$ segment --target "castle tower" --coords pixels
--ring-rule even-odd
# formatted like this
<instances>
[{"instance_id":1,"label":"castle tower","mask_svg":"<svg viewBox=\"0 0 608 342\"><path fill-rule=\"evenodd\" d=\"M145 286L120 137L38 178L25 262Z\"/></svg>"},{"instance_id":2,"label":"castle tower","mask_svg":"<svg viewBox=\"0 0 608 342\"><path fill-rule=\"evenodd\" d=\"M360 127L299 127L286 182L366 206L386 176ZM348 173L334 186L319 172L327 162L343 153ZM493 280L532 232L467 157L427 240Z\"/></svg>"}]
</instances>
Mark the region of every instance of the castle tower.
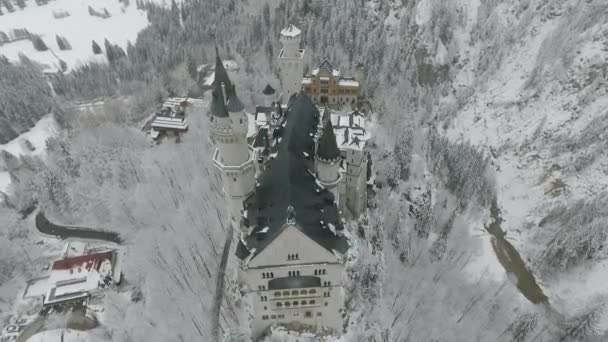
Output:
<instances>
[{"instance_id":1,"label":"castle tower","mask_svg":"<svg viewBox=\"0 0 608 342\"><path fill-rule=\"evenodd\" d=\"M248 119L244 110L244 106L236 94L235 85L231 82L218 54L216 62L211 105L212 120L211 129L211 137L217 148L213 156L214 165L221 171L224 192L226 196L230 210L231 223L236 225L240 222L243 208L243 201L254 191L255 174L253 157L249 149L246 137L248 126Z\"/></svg>"},{"instance_id":2,"label":"castle tower","mask_svg":"<svg viewBox=\"0 0 608 342\"><path fill-rule=\"evenodd\" d=\"M290 97L301 89L301 84L303 73L303 59L305 50L300 48L301 32L298 28L290 24L280 32L280 41L283 47L278 57L278 61L280 70L280 74L282 89L282 102L287 103Z\"/></svg>"},{"instance_id":3,"label":"castle tower","mask_svg":"<svg viewBox=\"0 0 608 342\"><path fill-rule=\"evenodd\" d=\"M329 110L326 109L324 116L322 119L323 127L322 133L318 141L315 156L316 161L315 166L317 178L322 185L334 195L336 204L339 204L339 192L338 185L342 178L339 171L341 158L341 154L337 144L336 139L331 121Z\"/></svg>"}]
</instances>

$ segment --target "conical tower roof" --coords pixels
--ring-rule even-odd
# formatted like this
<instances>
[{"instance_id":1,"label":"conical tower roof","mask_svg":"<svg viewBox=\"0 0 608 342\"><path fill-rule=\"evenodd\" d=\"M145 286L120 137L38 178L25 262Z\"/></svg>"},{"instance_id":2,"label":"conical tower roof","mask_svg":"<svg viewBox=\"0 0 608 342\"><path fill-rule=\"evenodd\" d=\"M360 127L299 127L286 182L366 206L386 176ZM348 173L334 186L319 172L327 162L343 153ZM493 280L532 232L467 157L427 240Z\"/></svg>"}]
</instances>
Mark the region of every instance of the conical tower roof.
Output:
<instances>
[{"instance_id":1,"label":"conical tower roof","mask_svg":"<svg viewBox=\"0 0 608 342\"><path fill-rule=\"evenodd\" d=\"M275 89L270 86L270 84L267 84L263 91L261 92L265 95L270 95L275 94Z\"/></svg>"},{"instance_id":2,"label":"conical tower roof","mask_svg":"<svg viewBox=\"0 0 608 342\"><path fill-rule=\"evenodd\" d=\"M228 111L225 105L224 95L220 84L214 84L212 92L211 111L212 115L216 117L222 117L224 118L229 116Z\"/></svg>"},{"instance_id":3,"label":"conical tower roof","mask_svg":"<svg viewBox=\"0 0 608 342\"><path fill-rule=\"evenodd\" d=\"M217 44L215 48L216 52L216 61L214 73L214 84L219 84L224 83L227 90L231 89L232 88L232 84L229 78L228 74L222 61L220 57Z\"/></svg>"},{"instance_id":4,"label":"conical tower roof","mask_svg":"<svg viewBox=\"0 0 608 342\"><path fill-rule=\"evenodd\" d=\"M337 145L336 138L334 133L333 126L330 119L326 120L324 116L324 126L323 133L319 140L316 155L319 159L331 161L334 161L340 158L340 151ZM329 113L326 114L329 115Z\"/></svg>"}]
</instances>

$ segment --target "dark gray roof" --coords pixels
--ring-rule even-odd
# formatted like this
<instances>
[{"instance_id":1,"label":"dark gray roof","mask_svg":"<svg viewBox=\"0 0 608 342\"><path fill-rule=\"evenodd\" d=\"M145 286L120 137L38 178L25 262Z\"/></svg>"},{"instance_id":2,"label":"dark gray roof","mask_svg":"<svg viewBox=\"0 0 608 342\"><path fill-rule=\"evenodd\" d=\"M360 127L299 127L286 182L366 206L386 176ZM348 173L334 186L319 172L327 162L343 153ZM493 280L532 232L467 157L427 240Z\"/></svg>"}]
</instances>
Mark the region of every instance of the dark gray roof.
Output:
<instances>
[{"instance_id":1,"label":"dark gray roof","mask_svg":"<svg viewBox=\"0 0 608 342\"><path fill-rule=\"evenodd\" d=\"M270 84L267 84L267 85L262 92L265 95L270 95L275 94L275 89L270 86Z\"/></svg>"},{"instance_id":2,"label":"dark gray roof","mask_svg":"<svg viewBox=\"0 0 608 342\"><path fill-rule=\"evenodd\" d=\"M257 148L258 147L264 148L269 147L268 134L268 129L264 127L259 129L257 134L256 135L253 145L253 147Z\"/></svg>"},{"instance_id":3,"label":"dark gray roof","mask_svg":"<svg viewBox=\"0 0 608 342\"><path fill-rule=\"evenodd\" d=\"M240 240L236 253L239 258L243 259L250 255L249 250L256 249L256 254L262 250L286 228L287 206L292 205L296 212L296 227L309 237L330 251L334 249L342 253L348 249L348 242L344 236L334 234L329 228L328 224L334 225L336 231L342 230L343 226L331 192L319 186L309 170L313 170L313 162L304 155L313 155L314 144L313 137L319 115L318 110L306 93L301 92L293 98L283 119L285 125L282 131L282 141L274 145L271 152L277 153L275 158L268 161L265 171L259 178L255 193L246 203L247 217L253 228L252 234L245 238L246 246Z\"/></svg>"},{"instance_id":4,"label":"dark gray roof","mask_svg":"<svg viewBox=\"0 0 608 342\"><path fill-rule=\"evenodd\" d=\"M333 161L340 158L340 151L337 145L336 138L331 121L331 119L325 121L323 133L319 140L318 145L316 156L324 160L329 160Z\"/></svg>"},{"instance_id":5,"label":"dark gray roof","mask_svg":"<svg viewBox=\"0 0 608 342\"><path fill-rule=\"evenodd\" d=\"M321 281L319 277L313 276L297 276L295 277L284 277L271 279L268 284L269 290L295 289L300 288L321 287Z\"/></svg>"},{"instance_id":6,"label":"dark gray roof","mask_svg":"<svg viewBox=\"0 0 608 342\"><path fill-rule=\"evenodd\" d=\"M234 88L228 98L228 103L227 108L228 112L232 113L241 112L244 110L244 106L236 94L236 92Z\"/></svg>"},{"instance_id":7,"label":"dark gray roof","mask_svg":"<svg viewBox=\"0 0 608 342\"><path fill-rule=\"evenodd\" d=\"M336 69L334 67L328 59L324 59L322 63L319 65L319 69L324 69L330 73L333 73L331 72Z\"/></svg>"},{"instance_id":8,"label":"dark gray roof","mask_svg":"<svg viewBox=\"0 0 608 342\"><path fill-rule=\"evenodd\" d=\"M238 97L236 93L236 87L231 81L220 57L216 45L216 61L214 78L212 96L212 105L211 103L212 115L220 117L227 117L229 112L232 113L244 111L244 105ZM227 98L228 99L224 99L224 91ZM222 90L222 85L224 86L224 90Z\"/></svg>"},{"instance_id":9,"label":"dark gray roof","mask_svg":"<svg viewBox=\"0 0 608 342\"><path fill-rule=\"evenodd\" d=\"M211 112L213 116L218 117L227 117L229 116L227 108L226 108L222 90L220 84L214 84L212 92L211 108Z\"/></svg>"},{"instance_id":10,"label":"dark gray roof","mask_svg":"<svg viewBox=\"0 0 608 342\"><path fill-rule=\"evenodd\" d=\"M232 89L232 84L227 72L220 57L219 52L217 46L215 47L216 51L216 61L214 73L214 85L219 85L223 82L228 92L228 89Z\"/></svg>"}]
</instances>

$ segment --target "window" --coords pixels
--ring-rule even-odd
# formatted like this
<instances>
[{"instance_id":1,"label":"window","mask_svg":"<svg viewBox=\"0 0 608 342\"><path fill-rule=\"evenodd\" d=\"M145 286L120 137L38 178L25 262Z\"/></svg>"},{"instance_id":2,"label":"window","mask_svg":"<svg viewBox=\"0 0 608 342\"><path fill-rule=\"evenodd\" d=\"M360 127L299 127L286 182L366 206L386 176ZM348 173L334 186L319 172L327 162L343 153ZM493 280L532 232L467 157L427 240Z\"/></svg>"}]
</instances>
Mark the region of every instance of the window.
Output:
<instances>
[{"instance_id":1,"label":"window","mask_svg":"<svg viewBox=\"0 0 608 342\"><path fill-rule=\"evenodd\" d=\"M268 316L267 315L263 315L262 318L263 320L267 320L268 318Z\"/></svg>"},{"instance_id":2,"label":"window","mask_svg":"<svg viewBox=\"0 0 608 342\"><path fill-rule=\"evenodd\" d=\"M322 272L323 275L327 274L326 273L326 269L323 269Z\"/></svg>"},{"instance_id":3,"label":"window","mask_svg":"<svg viewBox=\"0 0 608 342\"><path fill-rule=\"evenodd\" d=\"M278 317L279 319L283 319L285 317L284 314L282 314L278 315Z\"/></svg>"},{"instance_id":4,"label":"window","mask_svg":"<svg viewBox=\"0 0 608 342\"><path fill-rule=\"evenodd\" d=\"M277 308L282 308L282 306L283 306L281 302L279 302L276 304Z\"/></svg>"},{"instance_id":5,"label":"window","mask_svg":"<svg viewBox=\"0 0 608 342\"><path fill-rule=\"evenodd\" d=\"M291 292L292 296L297 296L298 294L298 290L294 290Z\"/></svg>"},{"instance_id":6,"label":"window","mask_svg":"<svg viewBox=\"0 0 608 342\"><path fill-rule=\"evenodd\" d=\"M316 270L314 270L314 275L318 275L318 271Z\"/></svg>"},{"instance_id":7,"label":"window","mask_svg":"<svg viewBox=\"0 0 608 342\"><path fill-rule=\"evenodd\" d=\"M317 318L318 317L322 316L322 313L321 312L317 312L316 316L317 314Z\"/></svg>"},{"instance_id":8,"label":"window","mask_svg":"<svg viewBox=\"0 0 608 342\"><path fill-rule=\"evenodd\" d=\"M276 319L276 315L271 315L271 319Z\"/></svg>"},{"instance_id":9,"label":"window","mask_svg":"<svg viewBox=\"0 0 608 342\"><path fill-rule=\"evenodd\" d=\"M328 302L325 302L324 305L327 306L328 306Z\"/></svg>"},{"instance_id":10,"label":"window","mask_svg":"<svg viewBox=\"0 0 608 342\"><path fill-rule=\"evenodd\" d=\"M308 311L305 312L305 317L309 318L312 317L312 312Z\"/></svg>"},{"instance_id":11,"label":"window","mask_svg":"<svg viewBox=\"0 0 608 342\"><path fill-rule=\"evenodd\" d=\"M261 296L260 299L262 301L267 301L267 296Z\"/></svg>"},{"instance_id":12,"label":"window","mask_svg":"<svg viewBox=\"0 0 608 342\"><path fill-rule=\"evenodd\" d=\"M298 277L299 275L300 277L300 271L296 271Z\"/></svg>"},{"instance_id":13,"label":"window","mask_svg":"<svg viewBox=\"0 0 608 342\"><path fill-rule=\"evenodd\" d=\"M307 303L304 299L301 303L303 305L307 305Z\"/></svg>"},{"instance_id":14,"label":"window","mask_svg":"<svg viewBox=\"0 0 608 342\"><path fill-rule=\"evenodd\" d=\"M273 272L270 272L270 278L274 278L274 276Z\"/></svg>"},{"instance_id":15,"label":"window","mask_svg":"<svg viewBox=\"0 0 608 342\"><path fill-rule=\"evenodd\" d=\"M315 289L311 289L310 291L309 289L309 294L316 294L316 290Z\"/></svg>"},{"instance_id":16,"label":"window","mask_svg":"<svg viewBox=\"0 0 608 342\"><path fill-rule=\"evenodd\" d=\"M291 305L291 303L289 302L285 302L284 306L285 304L285 307L289 308Z\"/></svg>"},{"instance_id":17,"label":"window","mask_svg":"<svg viewBox=\"0 0 608 342\"><path fill-rule=\"evenodd\" d=\"M281 296L281 292L278 292L278 291L274 293L275 298L276 297L280 297Z\"/></svg>"},{"instance_id":18,"label":"window","mask_svg":"<svg viewBox=\"0 0 608 342\"><path fill-rule=\"evenodd\" d=\"M240 124L244 123L243 122L243 119L241 119L243 118L239 119Z\"/></svg>"},{"instance_id":19,"label":"window","mask_svg":"<svg viewBox=\"0 0 608 342\"><path fill-rule=\"evenodd\" d=\"M289 296L290 292L289 294L289 291L283 291L283 296Z\"/></svg>"},{"instance_id":20,"label":"window","mask_svg":"<svg viewBox=\"0 0 608 342\"><path fill-rule=\"evenodd\" d=\"M267 306L264 306L264 310L267 310Z\"/></svg>"},{"instance_id":21,"label":"window","mask_svg":"<svg viewBox=\"0 0 608 342\"><path fill-rule=\"evenodd\" d=\"M312 305L314 305L316 303L315 300L310 300L309 304Z\"/></svg>"},{"instance_id":22,"label":"window","mask_svg":"<svg viewBox=\"0 0 608 342\"><path fill-rule=\"evenodd\" d=\"M237 180L237 178L233 178L233 181L236 182Z\"/></svg>"},{"instance_id":23,"label":"window","mask_svg":"<svg viewBox=\"0 0 608 342\"><path fill-rule=\"evenodd\" d=\"M300 293L302 295L306 295L307 294L307 290L303 289L305 290L301 290Z\"/></svg>"},{"instance_id":24,"label":"window","mask_svg":"<svg viewBox=\"0 0 608 342\"><path fill-rule=\"evenodd\" d=\"M299 302L297 301L293 301L293 305L294 307L299 305Z\"/></svg>"}]
</instances>

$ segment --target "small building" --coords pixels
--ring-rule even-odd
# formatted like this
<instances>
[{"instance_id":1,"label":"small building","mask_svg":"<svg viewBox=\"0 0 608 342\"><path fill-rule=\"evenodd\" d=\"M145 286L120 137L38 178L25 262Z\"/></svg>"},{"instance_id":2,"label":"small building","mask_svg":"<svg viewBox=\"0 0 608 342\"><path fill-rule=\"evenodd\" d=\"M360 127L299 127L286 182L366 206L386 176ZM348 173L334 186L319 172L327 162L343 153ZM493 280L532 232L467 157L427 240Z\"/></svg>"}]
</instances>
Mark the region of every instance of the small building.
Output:
<instances>
[{"instance_id":1,"label":"small building","mask_svg":"<svg viewBox=\"0 0 608 342\"><path fill-rule=\"evenodd\" d=\"M312 100L316 105L329 106L336 108L344 106L348 106L354 108L358 105L359 98L361 94L361 87L359 78L343 77L338 69L337 69L326 59L316 68L302 79L301 84L304 91Z\"/></svg>"},{"instance_id":2,"label":"small building","mask_svg":"<svg viewBox=\"0 0 608 342\"><path fill-rule=\"evenodd\" d=\"M67 257L57 260L53 263L48 281L48 290L44 296L43 303L43 307L48 307L68 305L85 305L88 299L93 295L103 289L120 283L122 278L121 268L118 261L118 254L116 250L108 250L103 252Z\"/></svg>"},{"instance_id":3,"label":"small building","mask_svg":"<svg viewBox=\"0 0 608 342\"><path fill-rule=\"evenodd\" d=\"M182 133L188 131L188 122L185 117L185 110L189 103L186 99L182 101L178 102L168 99L163 105L162 109L154 114L149 125L149 132L152 138L156 140L165 135L174 136L178 136Z\"/></svg>"}]
</instances>

